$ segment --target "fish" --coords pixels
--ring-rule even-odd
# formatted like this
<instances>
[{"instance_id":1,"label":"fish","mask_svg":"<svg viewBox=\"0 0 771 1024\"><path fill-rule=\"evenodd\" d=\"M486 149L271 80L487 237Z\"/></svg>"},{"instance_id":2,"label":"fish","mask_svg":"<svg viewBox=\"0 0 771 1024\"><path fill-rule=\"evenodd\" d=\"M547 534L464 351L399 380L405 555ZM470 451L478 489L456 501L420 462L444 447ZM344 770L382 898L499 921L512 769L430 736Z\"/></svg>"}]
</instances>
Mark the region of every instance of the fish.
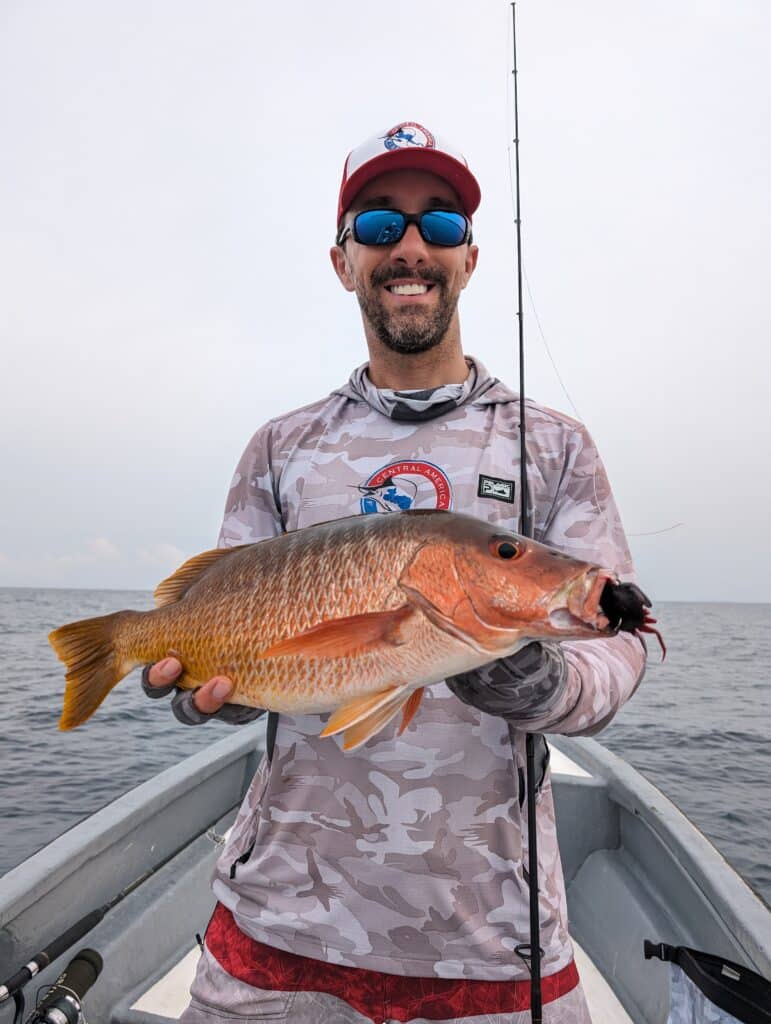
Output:
<instances>
[{"instance_id":1,"label":"fish","mask_svg":"<svg viewBox=\"0 0 771 1024\"><path fill-rule=\"evenodd\" d=\"M508 655L533 639L583 639L614 635L617 630L600 606L604 590L618 581L613 572L471 516L447 511L412 510L390 515L359 515L319 524L251 544L211 550L192 557L156 588L154 611L125 610L64 625L50 633L49 641L67 669L60 728L67 731L86 722L121 679L138 666L175 656L183 665L178 687L196 688L217 674L227 675L236 684L230 703L294 714L330 714L320 736L342 735L343 750L357 749L401 712L400 735L417 712L425 687Z\"/></svg>"}]
</instances>

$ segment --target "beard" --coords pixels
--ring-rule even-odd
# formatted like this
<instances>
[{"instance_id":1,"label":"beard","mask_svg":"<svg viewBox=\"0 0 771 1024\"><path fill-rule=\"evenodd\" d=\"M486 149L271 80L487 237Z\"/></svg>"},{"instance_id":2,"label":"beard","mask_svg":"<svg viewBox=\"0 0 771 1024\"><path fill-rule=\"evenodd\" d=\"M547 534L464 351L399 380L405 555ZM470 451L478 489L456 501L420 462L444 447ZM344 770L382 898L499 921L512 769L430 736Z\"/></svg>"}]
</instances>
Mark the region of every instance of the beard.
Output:
<instances>
[{"instance_id":1,"label":"beard","mask_svg":"<svg viewBox=\"0 0 771 1024\"><path fill-rule=\"evenodd\" d=\"M446 274L439 268L427 269L408 275L398 268L391 267L375 271L371 278L372 289L357 289L357 298L363 315L371 326L378 340L392 351L402 354L416 354L428 351L441 343L447 332L457 307L459 294L453 295L448 291ZM408 277L418 283L428 283L439 289L439 300L434 310L428 310L420 304L405 304L397 311L387 311L377 289L392 280L404 280Z\"/></svg>"}]
</instances>

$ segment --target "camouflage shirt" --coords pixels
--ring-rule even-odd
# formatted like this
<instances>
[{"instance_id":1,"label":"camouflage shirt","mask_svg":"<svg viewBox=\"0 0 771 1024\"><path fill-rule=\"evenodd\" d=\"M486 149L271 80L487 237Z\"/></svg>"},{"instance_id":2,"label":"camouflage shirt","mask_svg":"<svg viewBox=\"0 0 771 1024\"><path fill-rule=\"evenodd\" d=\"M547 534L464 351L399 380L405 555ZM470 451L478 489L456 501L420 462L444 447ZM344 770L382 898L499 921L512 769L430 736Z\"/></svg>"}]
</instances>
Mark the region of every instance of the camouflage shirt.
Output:
<instances>
[{"instance_id":1,"label":"camouflage shirt","mask_svg":"<svg viewBox=\"0 0 771 1024\"><path fill-rule=\"evenodd\" d=\"M215 870L214 891L245 933L274 947L333 963L410 976L499 980L528 976L514 947L529 941L527 822L520 805L525 735L516 722L476 711L440 684L427 688L415 727L398 738L396 721L359 749L343 754L337 738L318 739L326 715L280 715L273 760L262 760ZM229 494L219 543L226 546L247 543L352 514L393 514L408 508L438 508L465 512L517 532L519 525L519 397L475 361L470 361L473 386L437 418L412 422L391 419L362 367L330 397L266 423L252 439L238 465ZM605 473L592 440L581 423L527 401L528 474L535 538L573 555L615 570L624 579L633 578L630 554ZM562 644L568 670L558 693L521 711L528 730L589 734L604 725L633 692L644 670L641 642L626 633L616 637ZM537 797L542 973L553 974L572 959L548 771Z\"/></svg>"}]
</instances>

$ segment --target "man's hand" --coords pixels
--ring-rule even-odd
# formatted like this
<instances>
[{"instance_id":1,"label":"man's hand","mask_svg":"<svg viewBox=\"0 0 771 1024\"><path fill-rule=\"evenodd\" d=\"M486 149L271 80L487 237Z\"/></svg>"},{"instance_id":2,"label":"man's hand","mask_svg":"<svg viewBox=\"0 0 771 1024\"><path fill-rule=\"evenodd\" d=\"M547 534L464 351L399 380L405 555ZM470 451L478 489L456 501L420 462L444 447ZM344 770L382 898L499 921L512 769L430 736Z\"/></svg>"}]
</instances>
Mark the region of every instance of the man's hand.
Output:
<instances>
[{"instance_id":1,"label":"man's hand","mask_svg":"<svg viewBox=\"0 0 771 1024\"><path fill-rule=\"evenodd\" d=\"M230 724L245 724L263 715L263 710L228 704L228 700L234 694L235 684L227 676L215 676L204 685L194 690L178 689L175 684L183 670L180 661L172 656L144 668L142 675L142 686L145 694L153 699L162 698L176 690L172 703L173 714L181 723L188 725L198 725L213 717Z\"/></svg>"},{"instance_id":2,"label":"man's hand","mask_svg":"<svg viewBox=\"0 0 771 1024\"><path fill-rule=\"evenodd\" d=\"M201 713L211 715L220 710L234 691L235 686L231 680L224 676L217 676L193 692L192 699L193 707ZM160 691L156 696L165 696L182 673L182 665L175 657L169 657L150 666L147 675L148 685Z\"/></svg>"},{"instance_id":3,"label":"man's hand","mask_svg":"<svg viewBox=\"0 0 771 1024\"><path fill-rule=\"evenodd\" d=\"M521 723L541 717L558 699L567 678L567 668L565 658L558 645L535 641L528 644L512 655L447 679L447 684L452 693L464 702L484 712Z\"/></svg>"}]
</instances>

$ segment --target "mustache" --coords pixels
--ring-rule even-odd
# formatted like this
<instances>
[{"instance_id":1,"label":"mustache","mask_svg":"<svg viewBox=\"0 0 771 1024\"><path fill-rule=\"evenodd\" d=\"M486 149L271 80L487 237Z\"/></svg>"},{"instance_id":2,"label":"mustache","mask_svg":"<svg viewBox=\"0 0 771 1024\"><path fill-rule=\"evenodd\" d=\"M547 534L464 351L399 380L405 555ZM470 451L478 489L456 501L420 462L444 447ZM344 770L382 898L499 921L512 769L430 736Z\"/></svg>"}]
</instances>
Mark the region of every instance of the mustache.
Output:
<instances>
[{"instance_id":1,"label":"mustache","mask_svg":"<svg viewBox=\"0 0 771 1024\"><path fill-rule=\"evenodd\" d=\"M378 286L385 285L394 280L407 281L413 281L419 283L429 283L444 286L447 281L447 274L439 267L429 267L406 271L401 267L393 266L376 269L371 276L371 284Z\"/></svg>"}]
</instances>

